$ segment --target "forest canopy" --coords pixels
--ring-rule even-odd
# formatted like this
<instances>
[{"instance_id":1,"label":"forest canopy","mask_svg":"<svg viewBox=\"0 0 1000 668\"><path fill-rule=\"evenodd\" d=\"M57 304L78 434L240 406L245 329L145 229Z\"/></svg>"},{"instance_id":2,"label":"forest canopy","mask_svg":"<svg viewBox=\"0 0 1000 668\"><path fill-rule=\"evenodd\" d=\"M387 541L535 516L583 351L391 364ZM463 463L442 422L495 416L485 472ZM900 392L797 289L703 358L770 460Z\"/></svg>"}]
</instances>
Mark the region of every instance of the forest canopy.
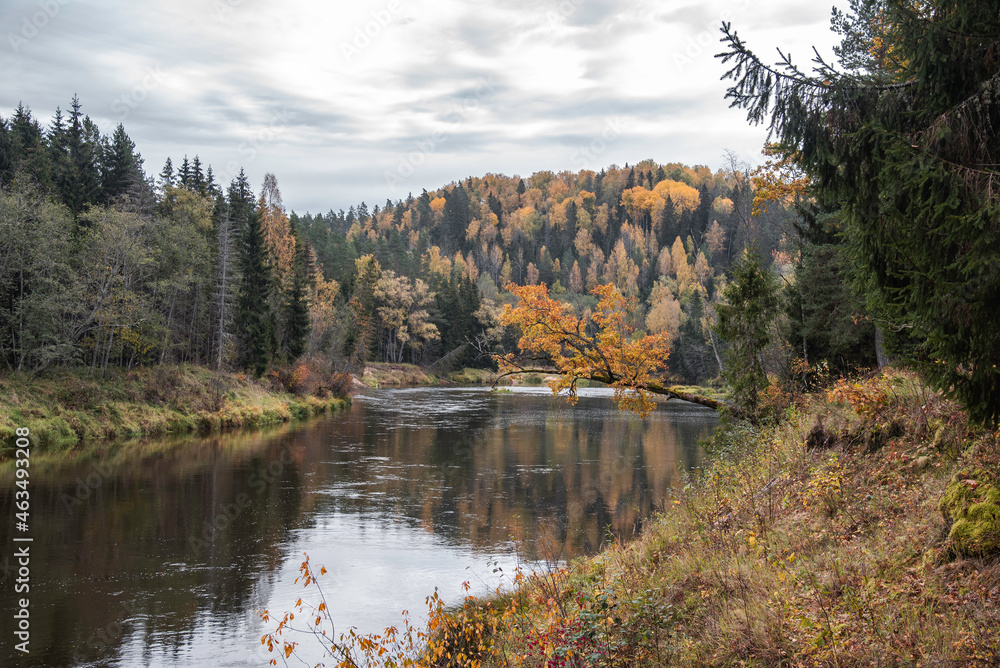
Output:
<instances>
[{"instance_id":1,"label":"forest canopy","mask_svg":"<svg viewBox=\"0 0 1000 668\"><path fill-rule=\"evenodd\" d=\"M112 367L188 362L260 375L303 364L359 374L368 362L417 363L442 371L463 366L493 367L495 355L512 351L524 330L501 315L523 287L538 286L571 317L592 323L611 291L620 296L618 330L663 343L650 385L715 382L722 373L730 344L716 332L731 272L749 245L757 249L765 271L793 291L797 271L809 263L802 209L809 201L803 193L764 188L761 175L729 154L726 170L649 160L592 171L473 176L400 200L321 213L287 211L276 176L268 173L257 191L241 172L230 184L217 184L212 170L197 157L167 162L155 178L146 174L143 159L122 125L109 138L101 134L74 97L68 120L59 109L45 128L24 105L0 122L0 285L0 355L7 370L35 374L53 366L86 366L95 374ZM831 294L803 291L777 311L759 355L763 382L809 383L782 346L788 336L805 366L822 362L845 372L874 364L871 327L860 312L861 302L843 304L844 277L834 272ZM840 331L836 342L823 335Z\"/></svg>"}]
</instances>

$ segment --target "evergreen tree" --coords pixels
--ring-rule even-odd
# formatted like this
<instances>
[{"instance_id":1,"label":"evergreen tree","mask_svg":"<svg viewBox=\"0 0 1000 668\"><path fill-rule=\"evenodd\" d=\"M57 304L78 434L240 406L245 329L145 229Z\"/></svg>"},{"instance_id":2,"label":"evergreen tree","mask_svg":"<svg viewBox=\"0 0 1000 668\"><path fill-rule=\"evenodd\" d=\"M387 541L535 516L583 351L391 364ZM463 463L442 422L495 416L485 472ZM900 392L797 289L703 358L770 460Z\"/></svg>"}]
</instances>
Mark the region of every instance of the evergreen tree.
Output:
<instances>
[{"instance_id":1,"label":"evergreen tree","mask_svg":"<svg viewBox=\"0 0 1000 668\"><path fill-rule=\"evenodd\" d=\"M735 405L753 422L759 418L759 395L769 385L764 364L764 354L772 339L772 325L780 310L778 278L764 267L756 250L752 247L745 250L743 255L732 267L732 279L723 294L726 303L716 305L719 320L714 330L728 345L723 375L729 384Z\"/></svg>"},{"instance_id":2,"label":"evergreen tree","mask_svg":"<svg viewBox=\"0 0 1000 668\"><path fill-rule=\"evenodd\" d=\"M471 221L470 212L470 200L467 192L460 182L445 195L443 235L439 239L439 245L450 254L460 249L460 243L465 237L465 233Z\"/></svg>"},{"instance_id":3,"label":"evergreen tree","mask_svg":"<svg viewBox=\"0 0 1000 668\"><path fill-rule=\"evenodd\" d=\"M100 195L100 176L99 169L100 147L100 135L92 121L83 115L78 97L75 94L72 100L70 116L65 136L65 162L59 171L56 185L62 200L75 216L79 215L87 205L96 204Z\"/></svg>"},{"instance_id":4,"label":"evergreen tree","mask_svg":"<svg viewBox=\"0 0 1000 668\"><path fill-rule=\"evenodd\" d=\"M202 169L202 165L199 157L197 153L191 167L191 181L190 188L203 196L207 194L205 177Z\"/></svg>"},{"instance_id":5,"label":"evergreen tree","mask_svg":"<svg viewBox=\"0 0 1000 668\"><path fill-rule=\"evenodd\" d=\"M235 309L238 366L258 376L262 375L268 364L268 351L271 334L270 320L271 316L268 301L272 280L267 264L267 252L261 216L257 209L252 191L242 169L230 186L228 194L228 204L231 216L238 230L241 277Z\"/></svg>"},{"instance_id":6,"label":"evergreen tree","mask_svg":"<svg viewBox=\"0 0 1000 668\"><path fill-rule=\"evenodd\" d=\"M192 174L191 165L187 156L185 155L181 166L178 170L177 179L178 184L183 187L190 188L192 183Z\"/></svg>"},{"instance_id":7,"label":"evergreen tree","mask_svg":"<svg viewBox=\"0 0 1000 668\"><path fill-rule=\"evenodd\" d=\"M57 106L55 114L46 135L50 167L52 174L52 184L57 187L63 181L68 162L67 127L60 107Z\"/></svg>"},{"instance_id":8,"label":"evergreen tree","mask_svg":"<svg viewBox=\"0 0 1000 668\"><path fill-rule=\"evenodd\" d=\"M210 197L214 198L219 192L219 188L215 181L215 177L211 165L209 165L206 171L205 178L205 194Z\"/></svg>"},{"instance_id":9,"label":"evergreen tree","mask_svg":"<svg viewBox=\"0 0 1000 668\"><path fill-rule=\"evenodd\" d=\"M286 292L283 308L283 319L286 342L285 351L289 360L298 359L304 352L310 329L308 292L310 277L313 273L309 258L310 249L297 227L291 221L291 231L295 241L296 252L294 269L291 284Z\"/></svg>"},{"instance_id":10,"label":"evergreen tree","mask_svg":"<svg viewBox=\"0 0 1000 668\"><path fill-rule=\"evenodd\" d=\"M430 196L426 189L423 189L421 194L417 200L416 210L417 214L417 222L420 229L426 230L430 228L431 222L433 216L430 207Z\"/></svg>"},{"instance_id":11,"label":"evergreen tree","mask_svg":"<svg viewBox=\"0 0 1000 668\"><path fill-rule=\"evenodd\" d=\"M676 208L670 196L668 196L664 207L662 211L657 234L659 244L662 248L668 246L681 234L680 218L677 213Z\"/></svg>"},{"instance_id":12,"label":"evergreen tree","mask_svg":"<svg viewBox=\"0 0 1000 668\"><path fill-rule=\"evenodd\" d=\"M0 116L0 188L3 184L12 180L14 173L14 153L13 138L8 128L8 122Z\"/></svg>"},{"instance_id":13,"label":"evergreen tree","mask_svg":"<svg viewBox=\"0 0 1000 668\"><path fill-rule=\"evenodd\" d=\"M307 288L308 282L304 266L300 265L294 275L292 284L286 298L284 319L286 324L287 336L287 356L289 360L298 359L304 352L310 326Z\"/></svg>"},{"instance_id":14,"label":"evergreen tree","mask_svg":"<svg viewBox=\"0 0 1000 668\"><path fill-rule=\"evenodd\" d=\"M995 221L1000 218L995 165L1000 164L1000 16L994 3L890 0L853 3L853 8L872 8L882 20L865 39L866 16L856 11L846 19L862 37L862 46L876 49L887 42L891 47L885 58L845 62L847 73L817 58L813 74L801 72L787 57L776 67L764 65L725 23L723 30L729 50L720 57L733 64L726 76L735 81L726 96L746 110L751 123L770 121L772 135L812 180L811 191L823 202L843 205L845 235L857 287L865 294L869 311L884 331L906 331L920 345L907 356L939 388L963 404L973 419L995 425L1000 418L1000 308L1000 234ZM842 54L857 54L861 50L845 43Z\"/></svg>"},{"instance_id":15,"label":"evergreen tree","mask_svg":"<svg viewBox=\"0 0 1000 668\"><path fill-rule=\"evenodd\" d=\"M503 221L502 202L490 192L487 199L487 203L489 210L497 216L498 221Z\"/></svg>"},{"instance_id":16,"label":"evergreen tree","mask_svg":"<svg viewBox=\"0 0 1000 668\"><path fill-rule=\"evenodd\" d=\"M235 250L239 233L232 219L229 204L225 196L219 193L216 197L213 213L213 221L216 231L216 241L215 258L216 262L215 283L213 293L213 305L215 328L212 343L214 354L212 358L217 370L221 370L227 357L228 340L231 336L233 285L239 285L238 276L239 261Z\"/></svg>"},{"instance_id":17,"label":"evergreen tree","mask_svg":"<svg viewBox=\"0 0 1000 668\"><path fill-rule=\"evenodd\" d=\"M789 329L787 339L795 354L811 364L826 361L833 372L844 375L875 366L875 328L863 314L864 301L852 292L847 274L846 248L840 244L804 244L800 265L796 269L796 279L786 292L785 311L788 317Z\"/></svg>"},{"instance_id":18,"label":"evergreen tree","mask_svg":"<svg viewBox=\"0 0 1000 668\"><path fill-rule=\"evenodd\" d=\"M106 203L115 200L139 187L144 181L141 156L135 151L135 145L125 132L123 125L119 124L116 128L104 156L102 182L102 198Z\"/></svg>"},{"instance_id":19,"label":"evergreen tree","mask_svg":"<svg viewBox=\"0 0 1000 668\"><path fill-rule=\"evenodd\" d=\"M51 185L51 167L44 141L44 134L38 121L33 118L29 109L19 104L11 120L9 137L10 167L6 180L11 181L16 173L23 173L45 189Z\"/></svg>"},{"instance_id":20,"label":"evergreen tree","mask_svg":"<svg viewBox=\"0 0 1000 668\"><path fill-rule=\"evenodd\" d=\"M160 173L158 181L158 185L161 191L165 190L168 187L174 187L175 183L175 178L174 169L171 158L168 156L164 166Z\"/></svg>"}]
</instances>

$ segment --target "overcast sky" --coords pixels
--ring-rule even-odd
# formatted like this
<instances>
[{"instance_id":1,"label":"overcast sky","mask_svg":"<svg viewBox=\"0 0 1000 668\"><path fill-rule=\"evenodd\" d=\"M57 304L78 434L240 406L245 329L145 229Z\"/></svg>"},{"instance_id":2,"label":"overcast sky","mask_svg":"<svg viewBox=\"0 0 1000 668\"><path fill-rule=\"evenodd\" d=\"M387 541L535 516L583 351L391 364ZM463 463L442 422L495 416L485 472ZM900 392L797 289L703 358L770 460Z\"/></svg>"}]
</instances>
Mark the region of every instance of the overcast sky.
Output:
<instances>
[{"instance_id":1,"label":"overcast sky","mask_svg":"<svg viewBox=\"0 0 1000 668\"><path fill-rule=\"evenodd\" d=\"M814 44L826 55L837 38L829 30L830 4L795 0L463 0L356 0L348 3L295 0L160 0L154 3L102 0L0 0L0 115L7 117L21 100L47 126L57 105L65 110L76 92L86 113L107 132L121 121L144 157L147 174L157 174L169 154L178 165L184 155L198 155L226 180L242 166L258 190L266 172L276 173L286 206L299 212L346 208L363 200L372 206L471 176L491 172L527 176L536 171L594 169L646 159L721 167L726 148L756 162L766 132L747 125L743 112L727 108L717 53L720 21L730 19L750 46L773 61L780 46L806 66Z\"/></svg>"}]
</instances>

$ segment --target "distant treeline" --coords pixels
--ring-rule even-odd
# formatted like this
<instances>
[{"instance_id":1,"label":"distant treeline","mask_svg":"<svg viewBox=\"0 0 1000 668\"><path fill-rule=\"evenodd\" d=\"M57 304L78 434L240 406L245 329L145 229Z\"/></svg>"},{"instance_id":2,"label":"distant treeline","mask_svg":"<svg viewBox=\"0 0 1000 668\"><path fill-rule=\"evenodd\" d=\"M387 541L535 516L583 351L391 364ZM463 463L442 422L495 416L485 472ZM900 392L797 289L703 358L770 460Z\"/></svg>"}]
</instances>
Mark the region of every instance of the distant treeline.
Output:
<instances>
[{"instance_id":1,"label":"distant treeline","mask_svg":"<svg viewBox=\"0 0 1000 668\"><path fill-rule=\"evenodd\" d=\"M228 185L216 184L211 167L185 157L178 168L169 159L155 180L145 174L141 157L122 125L104 137L74 97L67 118L58 110L46 129L22 106L0 123L0 354L7 369L34 373L54 364L89 365L94 372L109 367L185 362L263 373L270 365L290 364L305 357L348 371L373 360L454 366L490 366L489 353L512 346L516 334L498 326L498 312L509 296L503 286L547 283L553 294L583 310L597 303L589 293L595 285L611 283L636 302L632 320L639 330L670 332L673 342L669 372L677 381L698 382L717 377L724 355L713 327L727 272L750 243L789 284L782 339L805 358L827 359L840 369L865 364L873 353L871 327L857 317L857 304L841 280L835 243L805 239L802 204L789 197L753 213L755 182L748 167L733 160L726 171L652 162L576 172L538 172L526 178L487 174L369 209L365 202L344 212L286 214L275 177L268 173L257 195L242 173ZM794 354L774 349L771 362L775 373L788 373Z\"/></svg>"}]
</instances>

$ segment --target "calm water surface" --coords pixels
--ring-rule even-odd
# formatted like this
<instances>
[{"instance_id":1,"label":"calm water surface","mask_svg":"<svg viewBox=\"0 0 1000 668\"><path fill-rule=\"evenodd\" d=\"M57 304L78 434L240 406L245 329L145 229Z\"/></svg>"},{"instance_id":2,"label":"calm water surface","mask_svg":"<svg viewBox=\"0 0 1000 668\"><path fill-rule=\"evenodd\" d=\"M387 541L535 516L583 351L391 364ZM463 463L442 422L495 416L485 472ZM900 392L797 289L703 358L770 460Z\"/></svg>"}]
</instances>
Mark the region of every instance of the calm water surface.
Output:
<instances>
[{"instance_id":1,"label":"calm water surface","mask_svg":"<svg viewBox=\"0 0 1000 668\"><path fill-rule=\"evenodd\" d=\"M519 563L567 559L597 550L609 534L632 537L686 470L704 463L698 440L709 435L717 421L714 412L688 403L665 403L646 421L616 410L607 389L584 389L575 408L543 388L496 394L480 388L366 391L345 414L271 432L150 443L127 454L110 452L90 461L33 465L31 478L30 655L15 652L14 623L14 479L11 467L0 469L0 612L0 666L265 666L269 657L258 642L265 629L254 610L282 612L310 594L293 583L304 552L330 572L321 580L339 632L353 626L366 633L399 623L402 609L419 613L436 586L446 602L461 600L463 580L482 592L497 585L496 563L508 574Z\"/></svg>"}]
</instances>

